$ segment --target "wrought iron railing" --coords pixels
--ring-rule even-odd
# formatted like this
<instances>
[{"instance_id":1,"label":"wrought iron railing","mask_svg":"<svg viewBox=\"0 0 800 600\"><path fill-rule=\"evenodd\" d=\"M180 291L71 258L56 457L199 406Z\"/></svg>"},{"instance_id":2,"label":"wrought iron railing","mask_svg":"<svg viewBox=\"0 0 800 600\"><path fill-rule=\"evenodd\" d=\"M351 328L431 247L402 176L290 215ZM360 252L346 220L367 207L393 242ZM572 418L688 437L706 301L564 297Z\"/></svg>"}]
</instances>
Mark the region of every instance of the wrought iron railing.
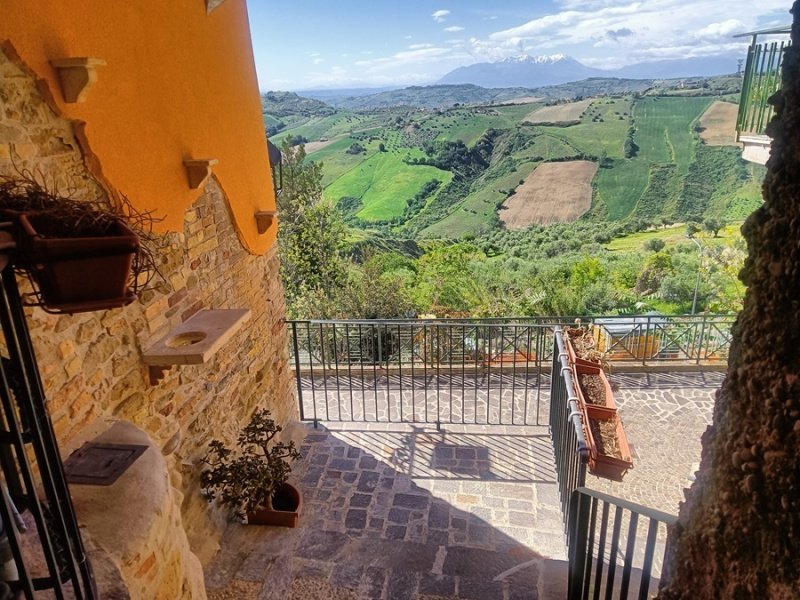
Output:
<instances>
[{"instance_id":1,"label":"wrought iron railing","mask_svg":"<svg viewBox=\"0 0 800 600\"><path fill-rule=\"evenodd\" d=\"M565 530L568 524L570 502L576 489L585 485L589 450L585 437L573 373L569 364L562 330L559 326L554 333L554 343L550 397L549 425L553 444L556 472L559 489L559 494Z\"/></svg>"},{"instance_id":2,"label":"wrought iron railing","mask_svg":"<svg viewBox=\"0 0 800 600\"><path fill-rule=\"evenodd\" d=\"M758 34L755 34L748 50L737 120L737 133L739 137L749 135L764 135L768 124L773 114L773 109L768 100L781 86L781 67L784 51L790 44L789 40L776 40L757 43ZM781 29L773 32L762 32L761 35L784 34Z\"/></svg>"},{"instance_id":3,"label":"wrought iron railing","mask_svg":"<svg viewBox=\"0 0 800 600\"><path fill-rule=\"evenodd\" d=\"M56 440L46 405L44 393L13 270L5 255L0 254L2 281L0 288L0 320L3 335L0 368L0 462L5 490L0 494L1 542L8 544L17 576L8 578L9 572L6 567L7 585L16 593L33 600L36 592L45 591L48 598L92 599L97 597L91 569L81 538L67 486ZM19 533L26 525L19 513L29 511L31 529L24 537Z\"/></svg>"},{"instance_id":4,"label":"wrought iron railing","mask_svg":"<svg viewBox=\"0 0 800 600\"><path fill-rule=\"evenodd\" d=\"M669 363L726 365L734 315L665 316L651 315L597 318L575 317L544 317L493 319L306 321L289 321L291 361L295 371L301 418L308 421L362 421L431 423L516 424L543 424L546 420L555 328L578 321L592 328L598 349L606 353L611 363L653 365Z\"/></svg>"},{"instance_id":5,"label":"wrought iron railing","mask_svg":"<svg viewBox=\"0 0 800 600\"><path fill-rule=\"evenodd\" d=\"M568 536L568 555L569 561L568 600L582 600L588 598L622 599L635 598L642 600L655 596L662 569L667 528L677 520L675 516L596 491L581 487L574 491L570 505Z\"/></svg>"}]
</instances>

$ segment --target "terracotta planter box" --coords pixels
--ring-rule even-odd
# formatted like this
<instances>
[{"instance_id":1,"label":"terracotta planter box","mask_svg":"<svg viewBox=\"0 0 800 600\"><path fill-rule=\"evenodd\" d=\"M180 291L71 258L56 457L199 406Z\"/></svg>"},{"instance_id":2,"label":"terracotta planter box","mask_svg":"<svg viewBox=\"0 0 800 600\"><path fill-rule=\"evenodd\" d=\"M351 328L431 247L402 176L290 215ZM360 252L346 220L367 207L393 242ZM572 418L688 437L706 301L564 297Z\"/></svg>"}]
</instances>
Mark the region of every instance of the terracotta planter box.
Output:
<instances>
[{"instance_id":1,"label":"terracotta planter box","mask_svg":"<svg viewBox=\"0 0 800 600\"><path fill-rule=\"evenodd\" d=\"M590 472L598 476L618 481L622 481L624 475L633 465L630 449L621 420L614 410L598 408L588 405L584 411L587 442L590 448L589 467ZM598 442L594 436L590 424L591 420L604 421L610 421L614 422L616 440L621 454L621 458L600 453Z\"/></svg>"},{"instance_id":2,"label":"terracotta planter box","mask_svg":"<svg viewBox=\"0 0 800 600\"><path fill-rule=\"evenodd\" d=\"M600 367L600 362L592 361L577 357L576 351L572 342L572 338L567 334L564 339L569 361L572 365L582 365L590 367Z\"/></svg>"},{"instance_id":3,"label":"terracotta planter box","mask_svg":"<svg viewBox=\"0 0 800 600\"><path fill-rule=\"evenodd\" d=\"M297 527L303 504L301 492L291 484L285 483L277 490L272 500L273 509L259 508L252 512L247 514L247 523L253 525L269 525L293 528Z\"/></svg>"},{"instance_id":4,"label":"terracotta planter box","mask_svg":"<svg viewBox=\"0 0 800 600\"><path fill-rule=\"evenodd\" d=\"M581 362L576 362L573 367L579 400L585 405L597 408L617 409L610 383L604 371L599 365L580 359L576 359ZM580 382L579 375L592 375L600 377L605 391L605 403L603 406L589 403L586 398L586 394Z\"/></svg>"},{"instance_id":5,"label":"terracotta planter box","mask_svg":"<svg viewBox=\"0 0 800 600\"><path fill-rule=\"evenodd\" d=\"M109 309L129 304L135 297L128 287L133 259L139 248L138 237L122 222L117 222L113 236L85 238L52 238L40 236L35 227L36 213L20 214L19 220L20 230L19 264L28 270L38 286L45 307L56 312L70 313Z\"/></svg>"}]
</instances>

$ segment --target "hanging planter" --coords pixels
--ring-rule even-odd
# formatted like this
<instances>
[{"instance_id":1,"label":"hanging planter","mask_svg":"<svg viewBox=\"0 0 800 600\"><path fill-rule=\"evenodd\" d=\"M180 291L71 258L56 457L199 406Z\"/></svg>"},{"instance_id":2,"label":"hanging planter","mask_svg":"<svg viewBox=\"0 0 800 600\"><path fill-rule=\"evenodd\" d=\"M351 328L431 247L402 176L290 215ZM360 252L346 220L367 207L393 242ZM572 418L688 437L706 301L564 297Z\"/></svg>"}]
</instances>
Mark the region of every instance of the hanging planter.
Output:
<instances>
[{"instance_id":1,"label":"hanging planter","mask_svg":"<svg viewBox=\"0 0 800 600\"><path fill-rule=\"evenodd\" d=\"M102 235L82 235L78 237L64 237L59 231L69 230L70 224L57 221L55 215L44 212L22 213L19 218L19 265L26 270L36 284L41 302L46 308L54 312L71 313L108 309L127 305L135 299L135 294L129 287L134 259L140 250L138 238L123 221L113 220L102 226Z\"/></svg>"},{"instance_id":2,"label":"hanging planter","mask_svg":"<svg viewBox=\"0 0 800 600\"><path fill-rule=\"evenodd\" d=\"M589 460L589 469L592 474L617 481L622 481L624 475L633 465L630 449L622 423L615 411L607 410L589 405L584 410L586 436L590 451Z\"/></svg>"},{"instance_id":3,"label":"hanging planter","mask_svg":"<svg viewBox=\"0 0 800 600\"><path fill-rule=\"evenodd\" d=\"M118 209L100 202L77 200L52 194L32 178L21 177L0 179L0 212L4 220L13 225L17 250L14 260L15 270L31 279L34 291L24 296L26 304L39 306L52 313L74 313L115 308L129 304L157 272L154 257L160 244L152 233L152 226L155 221L149 213L139 213L123 198Z\"/></svg>"},{"instance_id":4,"label":"hanging planter","mask_svg":"<svg viewBox=\"0 0 800 600\"><path fill-rule=\"evenodd\" d=\"M603 369L597 364L592 364L587 361L579 361L572 367L578 386L579 401L585 406L592 406L597 408L610 409L616 410L616 404L610 383Z\"/></svg>"}]
</instances>

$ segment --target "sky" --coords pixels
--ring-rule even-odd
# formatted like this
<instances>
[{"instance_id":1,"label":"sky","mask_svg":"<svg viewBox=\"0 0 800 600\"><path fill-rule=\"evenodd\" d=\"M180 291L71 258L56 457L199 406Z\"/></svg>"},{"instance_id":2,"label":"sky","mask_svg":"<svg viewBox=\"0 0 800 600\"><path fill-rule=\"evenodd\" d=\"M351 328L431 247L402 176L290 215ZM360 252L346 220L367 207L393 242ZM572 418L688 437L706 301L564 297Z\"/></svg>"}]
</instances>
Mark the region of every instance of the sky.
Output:
<instances>
[{"instance_id":1,"label":"sky","mask_svg":"<svg viewBox=\"0 0 800 600\"><path fill-rule=\"evenodd\" d=\"M734 34L791 23L790 0L348 0L247 0L259 86L264 91L397 86L430 84L456 67L524 55L537 56L559 54L569 55L590 67L611 69L635 63L700 56L744 57L748 41L732 38Z\"/></svg>"}]
</instances>

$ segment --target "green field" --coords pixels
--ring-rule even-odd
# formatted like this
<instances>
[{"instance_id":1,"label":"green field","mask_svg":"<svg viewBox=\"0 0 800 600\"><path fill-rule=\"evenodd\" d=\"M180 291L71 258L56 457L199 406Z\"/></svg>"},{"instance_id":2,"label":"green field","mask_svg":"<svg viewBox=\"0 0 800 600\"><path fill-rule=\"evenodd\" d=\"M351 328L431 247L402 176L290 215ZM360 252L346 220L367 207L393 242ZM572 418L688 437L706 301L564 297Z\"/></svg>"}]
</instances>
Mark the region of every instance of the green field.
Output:
<instances>
[{"instance_id":1,"label":"green field","mask_svg":"<svg viewBox=\"0 0 800 600\"><path fill-rule=\"evenodd\" d=\"M272 142L278 145L289 135L306 137L309 141L317 141L323 138L332 139L366 127L376 125L378 121L375 116L349 113L338 113L331 116L307 118L295 124L287 123L287 127L271 138Z\"/></svg>"},{"instance_id":2,"label":"green field","mask_svg":"<svg viewBox=\"0 0 800 600\"><path fill-rule=\"evenodd\" d=\"M323 163L322 178L322 186L326 187L360 164L365 160L377 152L377 143L360 143L367 149L367 153L357 154L349 154L345 151L357 140L350 137L343 137L314 152L307 155L310 160Z\"/></svg>"},{"instance_id":3,"label":"green field","mask_svg":"<svg viewBox=\"0 0 800 600\"><path fill-rule=\"evenodd\" d=\"M507 190L516 188L535 168L537 163L529 162L519 165L514 171L495 178L485 176L474 184L475 190L465 197L448 216L431 226L424 229L421 234L424 237L441 238L457 238L465 234L478 234L486 232L493 221L496 210L496 206L508 196Z\"/></svg>"},{"instance_id":4,"label":"green field","mask_svg":"<svg viewBox=\"0 0 800 600\"><path fill-rule=\"evenodd\" d=\"M667 245L694 244L686 238L686 225L677 225L663 229L653 230L627 235L613 240L605 246L608 250L617 252L644 251L644 244L648 241L654 239L662 239ZM702 246L717 246L742 237L740 231L742 222L735 222L729 224L719 232L719 237L713 237L706 233L701 233L698 239Z\"/></svg>"},{"instance_id":5,"label":"green field","mask_svg":"<svg viewBox=\"0 0 800 600\"><path fill-rule=\"evenodd\" d=\"M579 124L568 127L561 127L549 126L539 128L553 136L563 139L588 154L599 157L604 153L610 158L623 158L623 144L626 133L630 125L631 98L623 98L598 100L592 103L585 113Z\"/></svg>"},{"instance_id":6,"label":"green field","mask_svg":"<svg viewBox=\"0 0 800 600\"><path fill-rule=\"evenodd\" d=\"M634 110L636 131L634 139L639 148L639 157L656 163L676 163L680 174L685 175L690 164L694 159L696 137L692 130L695 123L711 103L711 99L707 97L686 98L672 97L654 97L641 99L636 102Z\"/></svg>"},{"instance_id":7,"label":"green field","mask_svg":"<svg viewBox=\"0 0 800 600\"><path fill-rule=\"evenodd\" d=\"M608 220L622 220L630 215L648 185L649 165L646 161L637 159L615 159L612 168L600 168L595 176L594 183L596 194L596 201L601 203L605 206Z\"/></svg>"},{"instance_id":8,"label":"green field","mask_svg":"<svg viewBox=\"0 0 800 600\"><path fill-rule=\"evenodd\" d=\"M395 153L377 152L348 171L325 188L325 197L334 201L344 197L355 197L361 199L364 208L356 215L363 220L372 221L386 220L402 215L408 200L418 193L426 182L435 179L447 183L452 179L452 173L424 165L408 165L403 161L403 157Z\"/></svg>"}]
</instances>

